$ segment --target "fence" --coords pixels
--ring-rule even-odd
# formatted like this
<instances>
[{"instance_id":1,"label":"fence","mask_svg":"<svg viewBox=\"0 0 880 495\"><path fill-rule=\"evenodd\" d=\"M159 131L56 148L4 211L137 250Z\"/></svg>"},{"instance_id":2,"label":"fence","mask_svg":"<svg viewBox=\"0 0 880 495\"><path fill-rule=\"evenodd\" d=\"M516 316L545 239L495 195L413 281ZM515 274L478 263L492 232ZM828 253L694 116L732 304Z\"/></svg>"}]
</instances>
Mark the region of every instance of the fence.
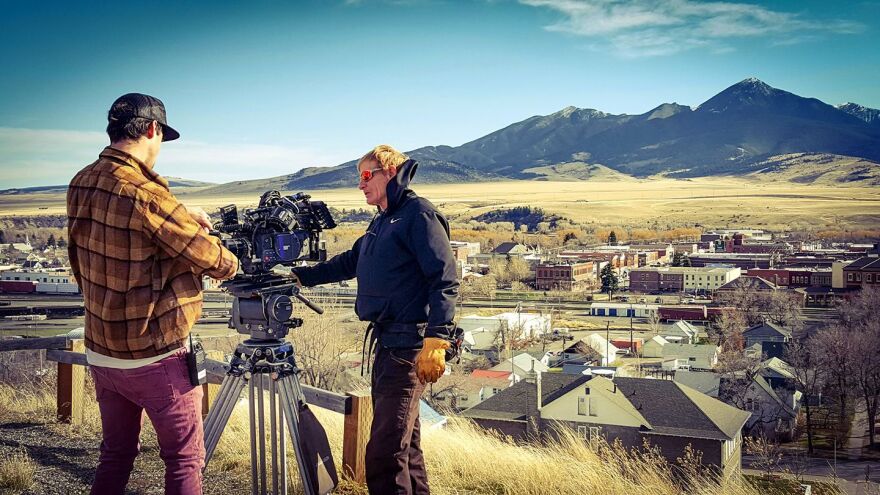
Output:
<instances>
[{"instance_id":1,"label":"fence","mask_svg":"<svg viewBox=\"0 0 880 495\"><path fill-rule=\"evenodd\" d=\"M57 362L57 417L60 422L77 424L83 421L86 360L84 342L79 334L71 334L45 338L19 338L0 340L0 352L26 350L46 350L46 361ZM308 404L344 414L342 474L356 482L365 483L364 456L372 419L372 404L369 393L361 391L342 394L304 385L302 389ZM201 413L206 416L217 393L227 369L226 363L209 358L206 363L208 374L208 383L203 386L205 392Z\"/></svg>"}]
</instances>

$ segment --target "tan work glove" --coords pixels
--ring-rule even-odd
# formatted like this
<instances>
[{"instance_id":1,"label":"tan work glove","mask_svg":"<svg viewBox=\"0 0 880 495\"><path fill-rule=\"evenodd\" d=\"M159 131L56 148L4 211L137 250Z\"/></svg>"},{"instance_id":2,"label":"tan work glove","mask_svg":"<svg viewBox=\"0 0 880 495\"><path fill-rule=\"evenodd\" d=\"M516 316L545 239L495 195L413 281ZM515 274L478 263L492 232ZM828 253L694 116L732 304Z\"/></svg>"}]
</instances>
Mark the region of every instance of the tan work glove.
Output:
<instances>
[{"instance_id":1,"label":"tan work glove","mask_svg":"<svg viewBox=\"0 0 880 495\"><path fill-rule=\"evenodd\" d=\"M423 347L416 356L415 360L417 376L421 383L434 383L442 376L445 370L445 350L451 347L450 343L443 339L431 337L425 337L423 343Z\"/></svg>"}]
</instances>

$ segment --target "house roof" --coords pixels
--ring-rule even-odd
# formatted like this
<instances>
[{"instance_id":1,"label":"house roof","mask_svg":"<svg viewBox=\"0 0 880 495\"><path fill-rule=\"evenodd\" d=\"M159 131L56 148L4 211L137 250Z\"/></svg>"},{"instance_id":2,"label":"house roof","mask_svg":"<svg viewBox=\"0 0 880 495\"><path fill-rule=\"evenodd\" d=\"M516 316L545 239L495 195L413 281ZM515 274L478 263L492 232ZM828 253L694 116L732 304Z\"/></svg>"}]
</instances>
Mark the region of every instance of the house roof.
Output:
<instances>
[{"instance_id":1,"label":"house roof","mask_svg":"<svg viewBox=\"0 0 880 495\"><path fill-rule=\"evenodd\" d=\"M627 410L633 410L645 420L644 433L719 440L733 440L751 414L723 403L684 385L670 381L641 378L614 378L613 381L606 378L586 375L572 375L544 372L541 376L542 404L548 404L592 380L597 380L596 385L604 389L617 385L619 393L607 391L603 396L617 402ZM524 422L531 415L537 415L537 385L530 381L522 381L463 412L465 417Z\"/></svg>"},{"instance_id":2,"label":"house roof","mask_svg":"<svg viewBox=\"0 0 880 495\"><path fill-rule=\"evenodd\" d=\"M866 256L857 259L842 269L845 271L867 269L880 269L880 258L873 256Z\"/></svg>"},{"instance_id":3,"label":"house roof","mask_svg":"<svg viewBox=\"0 0 880 495\"><path fill-rule=\"evenodd\" d=\"M741 275L741 276L723 285L716 290L720 291L742 289L762 291L772 291L777 290L777 286L771 282L759 276L755 276Z\"/></svg>"},{"instance_id":4,"label":"house roof","mask_svg":"<svg viewBox=\"0 0 880 495\"><path fill-rule=\"evenodd\" d=\"M664 346L670 342L663 337L659 335L653 337L647 342L644 344L646 345L649 343L653 342L662 346Z\"/></svg>"},{"instance_id":5,"label":"house roof","mask_svg":"<svg viewBox=\"0 0 880 495\"><path fill-rule=\"evenodd\" d=\"M532 380L523 380L503 390L482 402L462 412L465 417L513 421L526 421L528 416L537 414L537 386ZM542 404L548 404L578 386L588 381L593 377L585 375L571 375L559 373L541 373L542 395Z\"/></svg>"},{"instance_id":6,"label":"house roof","mask_svg":"<svg viewBox=\"0 0 880 495\"><path fill-rule=\"evenodd\" d=\"M743 331L743 335L753 334L754 335L770 335L777 334L790 339L792 335L791 331L781 326L771 322L764 322L764 323L755 325Z\"/></svg>"},{"instance_id":7,"label":"house roof","mask_svg":"<svg viewBox=\"0 0 880 495\"><path fill-rule=\"evenodd\" d=\"M681 320L664 327L661 331L664 335L692 337L698 335L698 329L692 324L684 320Z\"/></svg>"},{"instance_id":8,"label":"house roof","mask_svg":"<svg viewBox=\"0 0 880 495\"><path fill-rule=\"evenodd\" d=\"M676 370L674 378L675 382L680 383L712 397L718 397L721 383L721 375L717 373L709 371L700 371Z\"/></svg>"},{"instance_id":9,"label":"house roof","mask_svg":"<svg viewBox=\"0 0 880 495\"><path fill-rule=\"evenodd\" d=\"M471 376L477 378L482 378L505 379L510 376L510 371L503 371L485 370L480 369L472 371Z\"/></svg>"},{"instance_id":10,"label":"house roof","mask_svg":"<svg viewBox=\"0 0 880 495\"><path fill-rule=\"evenodd\" d=\"M762 375L766 377L768 376L789 379L794 378L794 373L792 367L786 362L776 357L765 360L762 364Z\"/></svg>"},{"instance_id":11,"label":"house roof","mask_svg":"<svg viewBox=\"0 0 880 495\"><path fill-rule=\"evenodd\" d=\"M523 254L531 251L524 245L518 243L512 242L503 242L496 247L493 252L497 254Z\"/></svg>"}]
</instances>

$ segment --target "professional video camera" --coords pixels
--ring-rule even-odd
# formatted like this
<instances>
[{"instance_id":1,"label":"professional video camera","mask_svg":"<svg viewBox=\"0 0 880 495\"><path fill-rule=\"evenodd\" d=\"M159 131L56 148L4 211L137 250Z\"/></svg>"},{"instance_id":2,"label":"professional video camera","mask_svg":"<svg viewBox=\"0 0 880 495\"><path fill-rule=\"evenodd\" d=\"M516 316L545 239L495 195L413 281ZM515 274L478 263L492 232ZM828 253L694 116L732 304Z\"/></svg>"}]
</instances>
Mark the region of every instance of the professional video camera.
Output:
<instances>
[{"instance_id":1,"label":"professional video camera","mask_svg":"<svg viewBox=\"0 0 880 495\"><path fill-rule=\"evenodd\" d=\"M302 193L284 197L277 191L268 191L262 195L256 208L246 209L241 220L236 205L226 206L220 209L221 220L214 224L214 234L219 236L223 244L238 257L243 273L223 283L221 287L228 290L234 297L230 327L242 334L250 335L254 343L276 342L285 337L290 329L302 326L302 319L293 317L292 296L319 314L324 311L302 296L294 280L272 270L276 265L291 266L300 261L322 261L326 259L326 250L321 238L322 230L335 228L336 224L325 203L311 200L309 195Z\"/></svg>"},{"instance_id":2,"label":"professional video camera","mask_svg":"<svg viewBox=\"0 0 880 495\"><path fill-rule=\"evenodd\" d=\"M268 191L262 195L257 208L245 210L240 221L236 205L228 205L220 209L221 221L214 224L214 230L229 237L220 236L225 247L238 257L245 275L260 275L268 272L276 265L291 265L300 260L323 261L326 257L326 251L321 243L321 231L335 227L336 223L324 202L310 200L310 195L300 193L290 196L281 196L278 191ZM307 246L306 254L302 253Z\"/></svg>"}]
</instances>

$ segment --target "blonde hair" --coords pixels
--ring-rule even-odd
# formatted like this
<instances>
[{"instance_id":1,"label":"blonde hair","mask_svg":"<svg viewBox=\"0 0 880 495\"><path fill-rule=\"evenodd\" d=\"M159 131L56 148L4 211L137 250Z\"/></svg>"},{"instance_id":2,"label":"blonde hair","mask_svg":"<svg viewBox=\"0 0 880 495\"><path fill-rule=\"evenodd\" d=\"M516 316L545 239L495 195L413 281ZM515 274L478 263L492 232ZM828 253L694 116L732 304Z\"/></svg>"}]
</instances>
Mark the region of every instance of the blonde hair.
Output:
<instances>
[{"instance_id":1,"label":"blonde hair","mask_svg":"<svg viewBox=\"0 0 880 495\"><path fill-rule=\"evenodd\" d=\"M357 164L359 170L362 163L370 161L377 163L386 171L392 167L398 168L408 160L408 156L402 153L391 146L382 144L377 146L360 158Z\"/></svg>"}]
</instances>

